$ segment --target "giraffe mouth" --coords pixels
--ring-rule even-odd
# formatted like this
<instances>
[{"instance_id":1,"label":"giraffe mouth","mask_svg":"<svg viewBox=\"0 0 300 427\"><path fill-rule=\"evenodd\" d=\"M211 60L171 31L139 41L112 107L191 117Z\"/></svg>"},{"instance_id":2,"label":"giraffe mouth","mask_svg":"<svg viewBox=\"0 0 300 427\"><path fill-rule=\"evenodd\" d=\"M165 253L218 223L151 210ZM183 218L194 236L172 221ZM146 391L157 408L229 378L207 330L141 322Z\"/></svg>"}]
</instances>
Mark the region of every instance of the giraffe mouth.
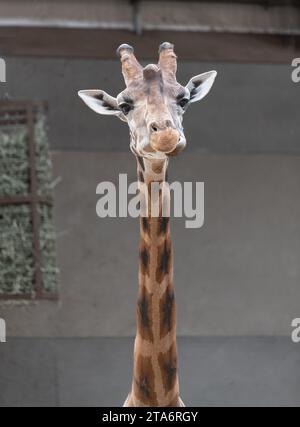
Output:
<instances>
[{"instance_id":1,"label":"giraffe mouth","mask_svg":"<svg viewBox=\"0 0 300 427\"><path fill-rule=\"evenodd\" d=\"M151 133L149 141L150 145L154 151L166 154L169 154L175 150L178 143L179 143L180 137L179 131L173 128L169 128L159 131L158 131Z\"/></svg>"},{"instance_id":2,"label":"giraffe mouth","mask_svg":"<svg viewBox=\"0 0 300 427\"><path fill-rule=\"evenodd\" d=\"M130 148L133 153L134 154L140 157L151 160L165 160L171 156L173 157L178 155L184 149L186 145L186 141L185 137L181 134L175 146L171 151L166 152L158 150L155 150L149 141L140 148L137 142L131 141Z\"/></svg>"}]
</instances>

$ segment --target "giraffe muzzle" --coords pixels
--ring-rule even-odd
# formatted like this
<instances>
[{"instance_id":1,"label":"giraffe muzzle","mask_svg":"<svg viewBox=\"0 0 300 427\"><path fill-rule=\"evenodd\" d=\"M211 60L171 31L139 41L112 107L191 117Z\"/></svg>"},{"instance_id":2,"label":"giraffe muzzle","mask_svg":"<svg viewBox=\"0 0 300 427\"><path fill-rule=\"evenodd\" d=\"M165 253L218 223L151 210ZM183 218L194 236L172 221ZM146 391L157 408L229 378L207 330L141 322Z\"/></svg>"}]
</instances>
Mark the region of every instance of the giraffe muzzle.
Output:
<instances>
[{"instance_id":1,"label":"giraffe muzzle","mask_svg":"<svg viewBox=\"0 0 300 427\"><path fill-rule=\"evenodd\" d=\"M172 128L168 128L163 130L158 130L151 133L150 138L150 144L152 148L156 151L162 152L167 154L170 153L175 150L180 138L180 135L178 131Z\"/></svg>"}]
</instances>

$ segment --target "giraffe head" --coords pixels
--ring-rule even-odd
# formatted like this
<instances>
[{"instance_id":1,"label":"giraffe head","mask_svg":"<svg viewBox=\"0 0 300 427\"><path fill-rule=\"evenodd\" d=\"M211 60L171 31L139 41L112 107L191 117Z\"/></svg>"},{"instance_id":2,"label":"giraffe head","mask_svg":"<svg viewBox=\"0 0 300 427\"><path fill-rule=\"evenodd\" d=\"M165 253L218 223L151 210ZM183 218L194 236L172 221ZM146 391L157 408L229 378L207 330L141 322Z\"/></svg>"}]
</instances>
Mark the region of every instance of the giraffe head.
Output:
<instances>
[{"instance_id":1,"label":"giraffe head","mask_svg":"<svg viewBox=\"0 0 300 427\"><path fill-rule=\"evenodd\" d=\"M190 79L185 87L176 81L177 60L172 43L165 42L160 45L158 65L150 64L143 68L137 60L132 47L126 44L122 44L117 51L122 63L122 71L126 87L117 97L113 97L102 90L82 90L78 92L83 101L93 110L99 114L114 115L127 122L130 130L132 151L139 156L151 159L163 159L170 155L175 155L184 149L186 142L182 125L183 115L190 104L200 100L209 92L217 75L216 70L197 75Z\"/></svg>"}]
</instances>

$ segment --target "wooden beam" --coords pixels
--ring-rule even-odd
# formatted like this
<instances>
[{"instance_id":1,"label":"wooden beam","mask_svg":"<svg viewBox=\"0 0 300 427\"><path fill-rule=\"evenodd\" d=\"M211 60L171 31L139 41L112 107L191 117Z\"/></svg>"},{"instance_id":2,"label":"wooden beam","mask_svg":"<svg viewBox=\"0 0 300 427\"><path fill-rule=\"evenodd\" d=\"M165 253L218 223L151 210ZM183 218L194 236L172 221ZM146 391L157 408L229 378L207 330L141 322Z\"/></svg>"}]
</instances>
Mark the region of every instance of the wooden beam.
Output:
<instances>
[{"instance_id":1,"label":"wooden beam","mask_svg":"<svg viewBox=\"0 0 300 427\"><path fill-rule=\"evenodd\" d=\"M9 27L0 29L0 56L26 56L49 57L114 59L117 46L125 42L133 45L139 58L156 59L156 52L160 43L166 40L175 43L177 53L181 60L202 61L258 62L263 63L290 63L293 57L300 57L300 36L284 35L227 33L207 32L163 31L145 31L141 36L125 30L47 28L34 28Z\"/></svg>"}]
</instances>

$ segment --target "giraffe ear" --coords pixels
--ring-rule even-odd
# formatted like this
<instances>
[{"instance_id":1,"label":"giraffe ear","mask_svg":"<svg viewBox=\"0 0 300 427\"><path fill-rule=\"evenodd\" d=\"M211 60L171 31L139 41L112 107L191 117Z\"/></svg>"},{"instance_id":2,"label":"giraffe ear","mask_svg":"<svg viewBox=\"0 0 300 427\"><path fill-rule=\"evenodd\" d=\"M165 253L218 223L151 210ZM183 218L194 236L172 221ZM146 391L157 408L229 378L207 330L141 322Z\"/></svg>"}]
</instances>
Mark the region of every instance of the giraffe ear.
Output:
<instances>
[{"instance_id":1,"label":"giraffe ear","mask_svg":"<svg viewBox=\"0 0 300 427\"><path fill-rule=\"evenodd\" d=\"M94 111L99 114L110 115L114 115L119 116L122 120L123 112L119 109L118 104L116 98L109 95L104 91L100 90L80 90L78 93L79 97L83 100L86 105Z\"/></svg>"},{"instance_id":2,"label":"giraffe ear","mask_svg":"<svg viewBox=\"0 0 300 427\"><path fill-rule=\"evenodd\" d=\"M217 75L217 71L210 71L205 73L192 77L186 86L190 93L190 101L188 102L192 103L200 100L206 96L209 92L212 86Z\"/></svg>"}]
</instances>

